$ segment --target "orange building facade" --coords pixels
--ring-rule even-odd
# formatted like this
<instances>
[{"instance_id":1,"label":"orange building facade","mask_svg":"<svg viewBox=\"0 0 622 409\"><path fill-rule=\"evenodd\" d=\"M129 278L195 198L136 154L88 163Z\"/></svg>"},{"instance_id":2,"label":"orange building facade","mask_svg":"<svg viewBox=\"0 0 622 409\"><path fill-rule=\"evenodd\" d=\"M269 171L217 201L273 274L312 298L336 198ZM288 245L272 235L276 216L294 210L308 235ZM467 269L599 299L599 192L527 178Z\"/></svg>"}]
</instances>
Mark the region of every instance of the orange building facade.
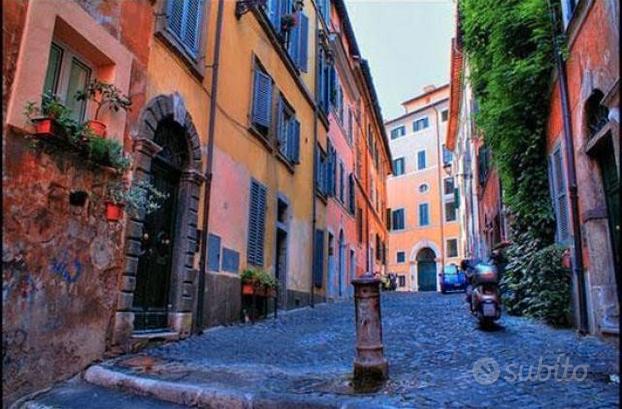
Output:
<instances>
[{"instance_id":1,"label":"orange building facade","mask_svg":"<svg viewBox=\"0 0 622 409\"><path fill-rule=\"evenodd\" d=\"M459 265L463 250L459 244L460 228L456 204L458 200L455 194L454 179L447 171L449 167L445 165L451 162L451 155L444 147L443 143L446 134L448 114L449 85L439 87L427 86L423 93L403 103L405 114L384 123L390 138L390 144L393 161L393 175L387 179L388 200L390 211L386 213L391 227L389 244L388 271L397 275L399 291L440 291L439 274L444 266L451 264Z\"/></svg>"}]
</instances>

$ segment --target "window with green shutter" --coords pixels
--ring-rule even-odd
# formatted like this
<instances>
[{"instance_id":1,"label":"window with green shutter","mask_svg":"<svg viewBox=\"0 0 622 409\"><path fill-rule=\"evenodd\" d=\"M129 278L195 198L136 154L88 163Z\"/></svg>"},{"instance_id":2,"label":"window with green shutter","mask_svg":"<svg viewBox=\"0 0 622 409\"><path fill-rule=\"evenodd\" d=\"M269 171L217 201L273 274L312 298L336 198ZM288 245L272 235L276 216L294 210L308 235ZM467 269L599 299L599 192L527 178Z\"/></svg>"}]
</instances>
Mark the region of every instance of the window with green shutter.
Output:
<instances>
[{"instance_id":1,"label":"window with green shutter","mask_svg":"<svg viewBox=\"0 0 622 409\"><path fill-rule=\"evenodd\" d=\"M315 235L315 240L313 266L313 280L315 287L321 288L323 284L323 276L324 254L324 231L316 228Z\"/></svg>"}]
</instances>

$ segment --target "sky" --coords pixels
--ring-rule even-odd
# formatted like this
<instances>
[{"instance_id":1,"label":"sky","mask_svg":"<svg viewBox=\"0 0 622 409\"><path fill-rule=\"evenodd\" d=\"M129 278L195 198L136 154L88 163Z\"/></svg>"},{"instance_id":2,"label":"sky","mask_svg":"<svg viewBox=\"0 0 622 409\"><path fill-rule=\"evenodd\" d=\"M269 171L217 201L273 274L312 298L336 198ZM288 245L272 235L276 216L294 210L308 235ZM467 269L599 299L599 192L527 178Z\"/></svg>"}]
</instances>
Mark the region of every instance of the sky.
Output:
<instances>
[{"instance_id":1,"label":"sky","mask_svg":"<svg viewBox=\"0 0 622 409\"><path fill-rule=\"evenodd\" d=\"M346 0L346 5L362 56L368 60L385 121L405 113L400 103L423 92L423 87L430 84L438 86L449 82L450 43L453 36L453 0Z\"/></svg>"}]
</instances>

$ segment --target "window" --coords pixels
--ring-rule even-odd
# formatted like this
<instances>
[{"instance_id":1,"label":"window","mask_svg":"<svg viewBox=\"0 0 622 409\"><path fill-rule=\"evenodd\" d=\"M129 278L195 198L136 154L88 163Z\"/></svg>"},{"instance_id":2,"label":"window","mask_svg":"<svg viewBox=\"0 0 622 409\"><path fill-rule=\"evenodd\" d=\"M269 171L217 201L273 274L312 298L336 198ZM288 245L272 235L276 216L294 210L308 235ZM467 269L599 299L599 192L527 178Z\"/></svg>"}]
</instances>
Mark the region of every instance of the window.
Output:
<instances>
[{"instance_id":1,"label":"window","mask_svg":"<svg viewBox=\"0 0 622 409\"><path fill-rule=\"evenodd\" d=\"M424 129L429 127L429 121L428 117L424 117L413 122L413 130L416 132Z\"/></svg>"},{"instance_id":2,"label":"window","mask_svg":"<svg viewBox=\"0 0 622 409\"><path fill-rule=\"evenodd\" d=\"M567 27L574 13L576 6L577 0L561 0L562 10L562 14L564 25L564 27Z\"/></svg>"},{"instance_id":3,"label":"window","mask_svg":"<svg viewBox=\"0 0 622 409\"><path fill-rule=\"evenodd\" d=\"M326 196L329 192L328 171L328 164L329 164L326 153L321 149L318 144L316 147L316 165L315 169L316 173L316 188L319 193Z\"/></svg>"},{"instance_id":4,"label":"window","mask_svg":"<svg viewBox=\"0 0 622 409\"><path fill-rule=\"evenodd\" d=\"M445 211L445 221L448 222L456 221L457 215L455 203L452 199L452 201L448 201L444 203Z\"/></svg>"},{"instance_id":5,"label":"window","mask_svg":"<svg viewBox=\"0 0 622 409\"><path fill-rule=\"evenodd\" d=\"M307 72L308 70L308 40L309 22L308 17L301 11L297 13L298 19L298 24L295 25L290 32L287 47L288 53L294 62L296 66L300 71ZM280 22L277 29L280 30ZM281 17L279 15L279 23Z\"/></svg>"},{"instance_id":6,"label":"window","mask_svg":"<svg viewBox=\"0 0 622 409\"><path fill-rule=\"evenodd\" d=\"M318 99L318 103L325 114L328 115L331 104L331 100L334 100L335 88L335 82L336 74L334 66L329 62L328 53L330 52L323 47L320 47L319 58L319 68L318 72L319 90L317 97Z\"/></svg>"},{"instance_id":7,"label":"window","mask_svg":"<svg viewBox=\"0 0 622 409\"><path fill-rule=\"evenodd\" d=\"M449 258L458 257L458 244L457 239L448 239L446 242L446 249L447 257Z\"/></svg>"},{"instance_id":8,"label":"window","mask_svg":"<svg viewBox=\"0 0 622 409\"><path fill-rule=\"evenodd\" d=\"M429 185L425 183L420 185L418 189L420 193L426 193L429 189Z\"/></svg>"},{"instance_id":9,"label":"window","mask_svg":"<svg viewBox=\"0 0 622 409\"><path fill-rule=\"evenodd\" d=\"M348 178L348 182L349 204L349 210L351 214L355 214L355 186L354 175L350 173Z\"/></svg>"},{"instance_id":10,"label":"window","mask_svg":"<svg viewBox=\"0 0 622 409\"><path fill-rule=\"evenodd\" d=\"M357 230L358 242L362 244L363 238L363 216L362 209L359 207L357 210Z\"/></svg>"},{"instance_id":11,"label":"window","mask_svg":"<svg viewBox=\"0 0 622 409\"><path fill-rule=\"evenodd\" d=\"M348 110L348 120L347 135L349 144L352 144L353 140L353 118L352 111L349 107Z\"/></svg>"},{"instance_id":12,"label":"window","mask_svg":"<svg viewBox=\"0 0 622 409\"><path fill-rule=\"evenodd\" d=\"M420 170L425 169L426 167L426 154L425 150L424 150L417 152L417 169Z\"/></svg>"},{"instance_id":13,"label":"window","mask_svg":"<svg viewBox=\"0 0 622 409\"><path fill-rule=\"evenodd\" d=\"M396 254L396 259L397 263L404 263L405 261L405 252L403 251L398 251Z\"/></svg>"},{"instance_id":14,"label":"window","mask_svg":"<svg viewBox=\"0 0 622 409\"><path fill-rule=\"evenodd\" d=\"M300 123L296 119L293 110L281 96L278 101L278 113L276 130L277 142L277 146L280 153L292 164L299 163Z\"/></svg>"},{"instance_id":15,"label":"window","mask_svg":"<svg viewBox=\"0 0 622 409\"><path fill-rule=\"evenodd\" d=\"M343 163L340 159L339 162L339 198L341 202L341 203L345 203L345 168Z\"/></svg>"},{"instance_id":16,"label":"window","mask_svg":"<svg viewBox=\"0 0 622 409\"><path fill-rule=\"evenodd\" d=\"M430 224L429 215L429 206L427 203L423 203L419 205L419 225L422 226L427 226Z\"/></svg>"},{"instance_id":17,"label":"window","mask_svg":"<svg viewBox=\"0 0 622 409\"><path fill-rule=\"evenodd\" d=\"M491 160L491 154L490 150L487 146L483 146L479 149L478 156L478 169L479 183L483 185L486 181L490 170Z\"/></svg>"},{"instance_id":18,"label":"window","mask_svg":"<svg viewBox=\"0 0 622 409\"><path fill-rule=\"evenodd\" d=\"M443 164L449 164L452 162L453 158L453 153L445 147L445 145L444 144L442 148L443 154Z\"/></svg>"},{"instance_id":19,"label":"window","mask_svg":"<svg viewBox=\"0 0 622 409\"><path fill-rule=\"evenodd\" d=\"M452 177L448 177L444 179L444 195L453 195L454 193L454 178Z\"/></svg>"},{"instance_id":20,"label":"window","mask_svg":"<svg viewBox=\"0 0 622 409\"><path fill-rule=\"evenodd\" d=\"M66 47L60 45L59 43L53 42L51 46L44 86L44 93L49 92L57 96L72 112L72 118L78 121L82 121L85 117L87 100L79 101L75 98L77 92L85 89L90 79L92 71L90 67L81 59Z\"/></svg>"},{"instance_id":21,"label":"window","mask_svg":"<svg viewBox=\"0 0 622 409\"><path fill-rule=\"evenodd\" d=\"M443 110L441 113L441 120L442 122L446 122L448 119L448 110Z\"/></svg>"},{"instance_id":22,"label":"window","mask_svg":"<svg viewBox=\"0 0 622 409\"><path fill-rule=\"evenodd\" d=\"M199 48L203 4L203 0L168 0L167 7L167 30L174 35L184 49L195 58Z\"/></svg>"},{"instance_id":23,"label":"window","mask_svg":"<svg viewBox=\"0 0 622 409\"><path fill-rule=\"evenodd\" d=\"M264 72L257 64L255 67L254 74L252 104L252 123L261 134L267 137L268 135L271 123L272 103L273 86L271 77Z\"/></svg>"},{"instance_id":24,"label":"window","mask_svg":"<svg viewBox=\"0 0 622 409\"><path fill-rule=\"evenodd\" d=\"M248 263L253 265L262 266L264 261L264 238L266 211L266 196L267 190L265 186L254 180L251 180L249 204L249 218L247 248L247 257Z\"/></svg>"},{"instance_id":25,"label":"window","mask_svg":"<svg viewBox=\"0 0 622 409\"><path fill-rule=\"evenodd\" d=\"M563 165L563 160L561 147L559 144L555 149L553 153L549 158L549 182L555 215L556 221L556 242L563 243L570 239L568 205L566 187L566 178Z\"/></svg>"},{"instance_id":26,"label":"window","mask_svg":"<svg viewBox=\"0 0 622 409\"><path fill-rule=\"evenodd\" d=\"M394 172L394 176L398 176L404 174L405 172L405 159L403 158L398 158L393 161Z\"/></svg>"},{"instance_id":27,"label":"window","mask_svg":"<svg viewBox=\"0 0 622 409\"><path fill-rule=\"evenodd\" d=\"M404 209L398 209L393 211L392 216L392 229L395 230L400 230L404 229Z\"/></svg>"},{"instance_id":28,"label":"window","mask_svg":"<svg viewBox=\"0 0 622 409\"><path fill-rule=\"evenodd\" d=\"M316 228L315 235L315 244L313 264L313 278L314 286L319 288L322 287L323 281L323 275L324 253L324 231Z\"/></svg>"},{"instance_id":29,"label":"window","mask_svg":"<svg viewBox=\"0 0 622 409\"><path fill-rule=\"evenodd\" d=\"M390 132L390 135L391 139L395 139L401 136L404 136L405 134L406 129L405 126L400 126L400 127L392 129Z\"/></svg>"},{"instance_id":30,"label":"window","mask_svg":"<svg viewBox=\"0 0 622 409\"><path fill-rule=\"evenodd\" d=\"M403 275L399 275L398 277L399 287L405 287L406 285L406 277Z\"/></svg>"}]
</instances>

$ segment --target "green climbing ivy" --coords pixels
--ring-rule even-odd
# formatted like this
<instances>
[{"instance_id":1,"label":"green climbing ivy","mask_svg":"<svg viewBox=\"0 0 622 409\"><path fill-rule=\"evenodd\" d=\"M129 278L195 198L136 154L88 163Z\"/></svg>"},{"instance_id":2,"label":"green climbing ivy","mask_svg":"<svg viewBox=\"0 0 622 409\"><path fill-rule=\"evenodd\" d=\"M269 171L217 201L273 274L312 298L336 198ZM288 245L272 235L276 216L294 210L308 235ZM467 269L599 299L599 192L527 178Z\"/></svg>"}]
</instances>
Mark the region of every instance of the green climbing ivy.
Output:
<instances>
[{"instance_id":1,"label":"green climbing ivy","mask_svg":"<svg viewBox=\"0 0 622 409\"><path fill-rule=\"evenodd\" d=\"M554 243L554 219L549 191L546 150L546 135L552 72L554 65L553 27L547 0L459 0L464 47L470 68L469 80L479 105L476 121L493 153L493 161L498 170L504 189L503 198L510 212L511 246L505 251L508 262L502 284L505 301L510 313L528 315L540 318L552 317L551 321L562 322L565 310L556 315L553 311L566 301L564 293L569 290L562 285L533 290L533 277L539 276L543 271L553 271L560 259L549 259L550 266L544 266L548 260L542 258L542 252Z\"/></svg>"}]
</instances>

